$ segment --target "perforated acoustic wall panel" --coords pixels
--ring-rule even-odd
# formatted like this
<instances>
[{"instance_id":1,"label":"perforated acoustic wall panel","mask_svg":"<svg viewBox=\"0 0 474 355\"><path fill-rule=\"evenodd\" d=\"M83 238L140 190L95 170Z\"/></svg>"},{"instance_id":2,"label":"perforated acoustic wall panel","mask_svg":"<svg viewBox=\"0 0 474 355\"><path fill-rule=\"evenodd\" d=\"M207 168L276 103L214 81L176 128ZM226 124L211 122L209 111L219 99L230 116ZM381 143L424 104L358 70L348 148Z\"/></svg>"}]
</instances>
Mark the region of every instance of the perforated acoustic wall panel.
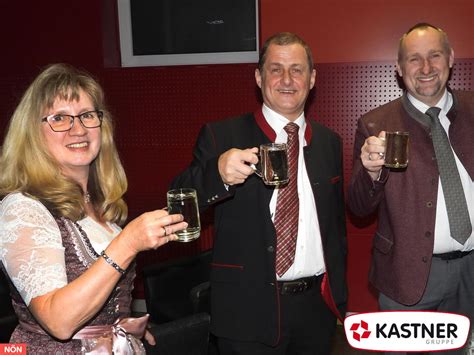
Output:
<instances>
[{"instance_id":1,"label":"perforated acoustic wall panel","mask_svg":"<svg viewBox=\"0 0 474 355\"><path fill-rule=\"evenodd\" d=\"M394 63L373 63L322 64L316 64L317 74L315 95L307 111L323 124L337 131L344 140L344 162L346 177L349 178L352 164L352 148L357 120L365 113L375 108L401 96L402 90L398 84L396 74L396 68ZM472 60L456 60L449 86L454 89L473 90L473 76L474 64Z\"/></svg>"},{"instance_id":2,"label":"perforated acoustic wall panel","mask_svg":"<svg viewBox=\"0 0 474 355\"><path fill-rule=\"evenodd\" d=\"M254 79L254 65L225 65L221 66L211 66L109 70L104 73L103 80L109 103L117 121L118 144L129 179L130 190L127 196L131 218L147 211L165 206L167 188L173 177L188 165L192 158L192 150L199 130L205 122L216 120L254 110L260 105L259 96ZM306 114L338 132L343 139L345 182L349 181L352 164L354 132L358 118L368 111L400 96L402 92L397 83L394 64L389 62L317 64L316 89L311 93ZM375 295L368 285L367 276L370 258L371 243L375 222L368 223L350 217L348 221L348 276L350 293L349 309L355 311L372 310L376 308ZM203 231L200 240L188 244L172 243L155 251L142 254L138 259L139 266L185 255L189 255L212 247L212 213L203 215ZM457 60L450 83L454 89L470 90L474 88L473 80L474 60ZM141 295L141 282L138 278L136 296Z\"/></svg>"},{"instance_id":3,"label":"perforated acoustic wall panel","mask_svg":"<svg viewBox=\"0 0 474 355\"><path fill-rule=\"evenodd\" d=\"M255 64L236 65L194 66L122 69L108 69L96 74L104 87L108 103L116 122L117 143L129 180L129 190L126 197L130 210L130 219L150 210L164 207L166 203L166 192L173 177L188 165L192 158L192 150L200 127L206 122L253 111L261 105L254 79ZM307 108L307 114L340 134L344 145L344 177L347 185L351 174L354 132L358 118L368 111L400 96L401 91L397 84L394 64L390 62L372 62L365 63L317 64L316 88L312 92ZM367 272L370 259L371 242L375 223L348 218L348 258L349 310L354 311L375 310L376 301L367 281ZM144 253L139 256L135 296L142 297L141 266L181 256L194 254L212 247L212 217L208 214L203 217L203 230L201 239L187 244L171 243L155 251ZM0 132L6 128L6 123L29 79L12 74L0 80L0 92L4 98L0 103ZM450 85L453 89L474 90L474 59L455 60Z\"/></svg>"},{"instance_id":4,"label":"perforated acoustic wall panel","mask_svg":"<svg viewBox=\"0 0 474 355\"><path fill-rule=\"evenodd\" d=\"M256 65L237 65L191 66L152 68L135 68L104 71L103 80L109 104L116 121L117 143L129 180L129 190L126 197L129 206L130 218L134 218L141 213L166 206L166 192L173 178L191 162L193 147L200 129L206 122L223 118L254 110L258 104L253 73ZM154 251L140 254L138 258L138 279L136 285L136 295L141 296L141 266L187 255L191 255L212 247L212 213L205 213L202 217L202 229L201 238L191 243L170 243Z\"/></svg>"}]
</instances>

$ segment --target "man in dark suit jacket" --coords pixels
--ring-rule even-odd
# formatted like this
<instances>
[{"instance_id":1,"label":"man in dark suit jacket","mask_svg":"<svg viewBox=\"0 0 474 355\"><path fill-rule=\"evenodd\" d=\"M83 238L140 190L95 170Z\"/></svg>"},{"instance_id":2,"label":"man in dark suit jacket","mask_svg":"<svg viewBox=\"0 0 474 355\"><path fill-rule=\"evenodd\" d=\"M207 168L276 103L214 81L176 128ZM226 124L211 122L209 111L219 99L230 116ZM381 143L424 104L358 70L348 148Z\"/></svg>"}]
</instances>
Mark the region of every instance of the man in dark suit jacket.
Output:
<instances>
[{"instance_id":1,"label":"man in dark suit jacket","mask_svg":"<svg viewBox=\"0 0 474 355\"><path fill-rule=\"evenodd\" d=\"M330 130L304 117L304 105L315 80L311 50L301 38L292 33L280 33L268 38L262 49L258 68L255 72L256 83L261 88L264 104L256 112L225 120L206 124L202 129L197 140L191 165L173 181L173 187L193 187L197 189L201 208L215 206L215 236L211 277L211 309L212 331L217 337L221 354L327 354L330 350L331 337L335 329L336 317L344 317L346 302L345 267L346 244L342 172L342 150L340 138ZM297 232L290 236L296 244L289 267L278 275L276 269L279 250L274 218L277 213L278 195L291 184L276 187L266 185L250 165L258 162L257 154L259 145L271 142L286 142L288 135L284 127L295 122L299 127L295 140L299 141L297 179L292 182L297 183L299 212L296 216Z\"/></svg>"},{"instance_id":2,"label":"man in dark suit jacket","mask_svg":"<svg viewBox=\"0 0 474 355\"><path fill-rule=\"evenodd\" d=\"M373 255L370 273L370 280L380 292L379 305L382 310L437 310L464 314L472 320L474 313L474 241L471 227L474 222L474 159L472 139L474 135L474 93L454 91L447 88L449 73L453 65L454 55L445 32L428 24L417 24L401 38L397 66L398 73L402 78L407 90L402 97L368 113L359 120L355 141L353 174L349 189L349 206L355 214L363 216L378 211L378 224L373 243ZM440 107L439 120L448 136L461 182L469 214L467 221L468 239L463 243L455 240L450 228L443 181L440 177L438 165L443 164L435 155L430 118L425 112L431 107ZM408 131L410 136L408 168L404 169L390 169L384 166L384 141L385 131Z\"/></svg>"}]
</instances>

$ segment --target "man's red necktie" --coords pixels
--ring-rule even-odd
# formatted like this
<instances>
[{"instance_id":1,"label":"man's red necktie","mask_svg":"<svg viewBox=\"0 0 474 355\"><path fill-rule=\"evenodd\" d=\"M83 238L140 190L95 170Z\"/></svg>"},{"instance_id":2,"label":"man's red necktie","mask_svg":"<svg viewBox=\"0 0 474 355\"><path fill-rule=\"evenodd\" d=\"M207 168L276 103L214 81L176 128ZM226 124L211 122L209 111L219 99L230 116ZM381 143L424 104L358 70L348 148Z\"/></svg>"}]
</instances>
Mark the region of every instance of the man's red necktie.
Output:
<instances>
[{"instance_id":1,"label":"man's red necktie","mask_svg":"<svg viewBox=\"0 0 474 355\"><path fill-rule=\"evenodd\" d=\"M299 146L299 138L298 134L299 128L297 124L290 122L284 128L288 135L287 145L288 153L288 169L289 181L287 185L279 188L278 192L274 222L277 238L276 265L276 272L280 277L290 268L294 261L298 229L299 207L299 202L297 186L298 160Z\"/></svg>"}]
</instances>

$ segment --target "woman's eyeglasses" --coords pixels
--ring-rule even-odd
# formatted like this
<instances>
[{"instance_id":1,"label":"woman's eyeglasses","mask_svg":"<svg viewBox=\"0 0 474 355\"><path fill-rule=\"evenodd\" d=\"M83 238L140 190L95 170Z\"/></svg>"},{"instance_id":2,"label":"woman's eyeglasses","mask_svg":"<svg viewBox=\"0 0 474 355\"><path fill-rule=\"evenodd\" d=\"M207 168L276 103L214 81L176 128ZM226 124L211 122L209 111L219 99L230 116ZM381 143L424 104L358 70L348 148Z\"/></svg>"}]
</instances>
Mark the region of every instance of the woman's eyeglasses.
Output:
<instances>
[{"instance_id":1,"label":"woman's eyeglasses","mask_svg":"<svg viewBox=\"0 0 474 355\"><path fill-rule=\"evenodd\" d=\"M72 129L74 123L74 119L77 117L81 123L85 128L96 128L101 126L103 117L103 112L98 110L93 111L88 111L78 115L56 114L50 115L41 119L42 122L47 122L52 130L56 132L63 132Z\"/></svg>"}]
</instances>

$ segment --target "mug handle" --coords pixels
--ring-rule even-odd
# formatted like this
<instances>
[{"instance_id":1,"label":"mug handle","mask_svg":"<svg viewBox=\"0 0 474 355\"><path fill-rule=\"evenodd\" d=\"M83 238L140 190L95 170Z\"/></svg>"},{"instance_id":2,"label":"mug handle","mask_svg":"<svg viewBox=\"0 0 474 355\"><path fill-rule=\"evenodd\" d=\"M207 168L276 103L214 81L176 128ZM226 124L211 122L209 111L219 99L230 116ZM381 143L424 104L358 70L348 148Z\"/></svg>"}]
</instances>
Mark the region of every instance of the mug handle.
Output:
<instances>
[{"instance_id":1,"label":"mug handle","mask_svg":"<svg viewBox=\"0 0 474 355\"><path fill-rule=\"evenodd\" d=\"M249 165L253 170L254 168L255 173L261 178L263 178L261 171L261 162L260 149L256 154L259 160L257 164L249 164Z\"/></svg>"}]
</instances>

